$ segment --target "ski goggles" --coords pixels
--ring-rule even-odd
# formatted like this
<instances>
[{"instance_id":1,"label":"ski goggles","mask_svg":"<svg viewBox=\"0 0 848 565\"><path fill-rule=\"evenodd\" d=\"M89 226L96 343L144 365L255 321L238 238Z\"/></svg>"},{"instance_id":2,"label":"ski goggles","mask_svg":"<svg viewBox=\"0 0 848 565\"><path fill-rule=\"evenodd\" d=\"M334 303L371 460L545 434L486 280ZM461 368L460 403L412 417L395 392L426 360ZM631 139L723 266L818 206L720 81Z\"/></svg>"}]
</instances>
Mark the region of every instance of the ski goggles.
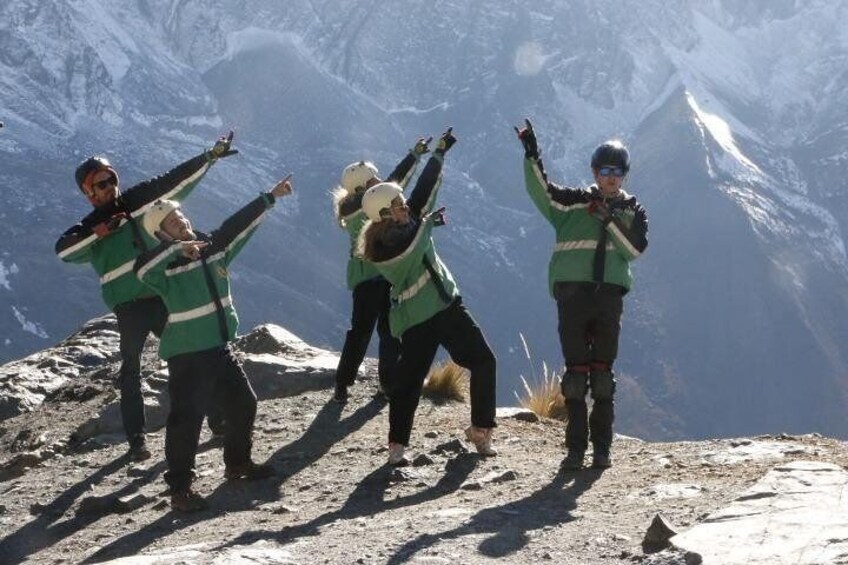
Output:
<instances>
[{"instance_id":1,"label":"ski goggles","mask_svg":"<svg viewBox=\"0 0 848 565\"><path fill-rule=\"evenodd\" d=\"M626 176L628 171L624 167L603 166L598 169L598 174L603 177L613 176L620 178Z\"/></svg>"}]
</instances>

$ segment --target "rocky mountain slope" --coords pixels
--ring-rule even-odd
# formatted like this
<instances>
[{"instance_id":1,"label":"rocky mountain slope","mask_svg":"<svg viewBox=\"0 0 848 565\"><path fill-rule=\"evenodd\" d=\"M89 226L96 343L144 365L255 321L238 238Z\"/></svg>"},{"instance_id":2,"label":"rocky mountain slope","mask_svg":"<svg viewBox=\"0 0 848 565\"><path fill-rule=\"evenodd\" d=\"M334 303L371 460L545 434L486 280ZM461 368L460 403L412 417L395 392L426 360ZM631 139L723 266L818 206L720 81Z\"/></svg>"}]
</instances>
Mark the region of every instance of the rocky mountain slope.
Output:
<instances>
[{"instance_id":1,"label":"rocky mountain slope","mask_svg":"<svg viewBox=\"0 0 848 565\"><path fill-rule=\"evenodd\" d=\"M163 422L167 401L162 370L149 358L146 395L154 458L139 465L127 461L111 380L116 370L114 326L109 318L96 320L66 342L29 363L34 370L48 359L65 366L66 382L50 391L38 408L1 421L0 432L0 562L164 564L171 563L521 563L690 565L700 563L848 563L848 543L837 520L845 514L840 497L831 495L816 509L800 497L789 506L810 528L779 529L772 509L721 511L729 503L767 504L783 491L812 491L818 481L809 471L802 482L755 488L771 468L786 477L796 471L789 462L800 459L836 480L835 491L846 488L847 444L813 435L652 444L626 435L615 437L613 469L567 473L561 470L563 424L512 410L500 410L496 440L499 456L480 459L460 438L469 418L465 403L422 401L411 443L412 466L396 469L385 466L386 405L373 397L376 375L370 359L346 407L329 402L335 355L309 346L282 328L262 325L239 340L237 346L260 399L254 450L257 459L275 464L278 476L264 482L224 482L221 448L203 429L196 487L209 498L211 510L189 515L171 513L162 478ZM726 531L704 536L693 526L715 527L761 513L758 523L772 534L734 542L744 551L740 560L713 556L728 545ZM681 544L661 551L669 532L650 526L658 513L680 533ZM69 357L76 347L107 360L106 366L83 368L83 356ZM644 543L648 531L658 543ZM801 533L816 530L810 540Z\"/></svg>"}]
</instances>

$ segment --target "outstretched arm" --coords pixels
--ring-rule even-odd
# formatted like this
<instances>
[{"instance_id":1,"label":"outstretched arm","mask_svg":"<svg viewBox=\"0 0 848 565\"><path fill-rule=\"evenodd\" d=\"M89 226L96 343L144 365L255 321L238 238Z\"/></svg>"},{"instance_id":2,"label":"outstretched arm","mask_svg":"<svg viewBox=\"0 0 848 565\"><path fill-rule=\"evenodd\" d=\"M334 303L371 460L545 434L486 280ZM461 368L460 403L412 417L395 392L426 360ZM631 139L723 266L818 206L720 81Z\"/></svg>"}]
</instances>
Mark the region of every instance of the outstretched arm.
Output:
<instances>
[{"instance_id":1,"label":"outstretched arm","mask_svg":"<svg viewBox=\"0 0 848 565\"><path fill-rule=\"evenodd\" d=\"M524 167L526 188L535 206L549 222L556 224L561 214L569 212L579 207L585 207L588 202L584 191L559 186L549 181L542 162L534 129L529 119L525 119L525 127L520 129L515 127L516 134L525 151L525 158Z\"/></svg>"},{"instance_id":2,"label":"outstretched arm","mask_svg":"<svg viewBox=\"0 0 848 565\"><path fill-rule=\"evenodd\" d=\"M262 194L226 220L222 224L218 229L212 232L212 242L205 256L209 256L219 253L225 253L225 261L228 265L242 249L265 217L265 212L275 204L276 199L292 194L291 174L284 179L280 181L268 192Z\"/></svg>"},{"instance_id":3,"label":"outstretched arm","mask_svg":"<svg viewBox=\"0 0 848 565\"><path fill-rule=\"evenodd\" d=\"M441 178L444 156L457 141L450 126L442 135L438 141L434 154L428 161L418 180L414 189L407 202L412 217L418 218L432 210L435 204L436 196L441 183Z\"/></svg>"},{"instance_id":4,"label":"outstretched arm","mask_svg":"<svg viewBox=\"0 0 848 565\"><path fill-rule=\"evenodd\" d=\"M159 199L184 200L218 159L226 158L239 152L231 148L234 132L230 131L228 135L218 139L212 148L184 162L168 172L162 175L140 183L131 188L119 197L118 201L122 210L135 216L142 214L152 203Z\"/></svg>"},{"instance_id":5,"label":"outstretched arm","mask_svg":"<svg viewBox=\"0 0 848 565\"><path fill-rule=\"evenodd\" d=\"M407 154L389 175L386 180L389 182L395 182L405 189L413 176L419 162L423 155L429 152L429 147L432 137L425 139L423 137L418 139L414 145Z\"/></svg>"}]
</instances>

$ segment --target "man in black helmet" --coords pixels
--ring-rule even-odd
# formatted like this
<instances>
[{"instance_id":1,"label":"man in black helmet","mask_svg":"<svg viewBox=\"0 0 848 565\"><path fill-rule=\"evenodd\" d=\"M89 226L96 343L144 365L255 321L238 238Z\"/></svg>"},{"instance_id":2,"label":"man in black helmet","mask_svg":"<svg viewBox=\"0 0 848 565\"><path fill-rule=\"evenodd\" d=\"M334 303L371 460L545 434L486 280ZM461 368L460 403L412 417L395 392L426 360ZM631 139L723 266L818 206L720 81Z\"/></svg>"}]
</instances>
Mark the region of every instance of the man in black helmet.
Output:
<instances>
[{"instance_id":1,"label":"man in black helmet","mask_svg":"<svg viewBox=\"0 0 848 565\"><path fill-rule=\"evenodd\" d=\"M528 191L535 205L555 228L557 242L549 266L549 289L557 303L560 341L566 367L560 386L569 412L566 430L567 455L562 466L570 470L580 470L590 438L593 445L593 468L611 467L610 451L613 435L615 381L612 366L617 356L623 297L631 288L632 278L629 263L641 255L647 247L647 218L644 208L622 188L630 168L630 154L619 140L606 141L594 150L590 163L595 183L586 189L560 187L547 180L532 124L526 119L524 129L515 128L525 151L525 179ZM592 417L587 417L586 393L590 391L593 401Z\"/></svg>"},{"instance_id":2,"label":"man in black helmet","mask_svg":"<svg viewBox=\"0 0 848 565\"><path fill-rule=\"evenodd\" d=\"M121 393L120 405L123 424L130 447L129 455L132 460L139 461L149 458L151 454L146 444L144 405L141 389L140 360L145 340L150 332L161 335L167 319L167 311L161 299L139 281L132 269L138 255L156 245L141 229L140 221L144 213L159 199L183 200L187 196L217 159L238 153L231 148L233 136L231 131L228 136L220 138L213 147L161 176L142 182L122 192L117 172L105 156L91 156L76 168L75 181L94 209L80 223L67 230L56 243L56 253L64 261L74 263L91 263L99 278L104 302L116 314L120 338L121 367L119 380ZM220 423L214 418L210 418L210 427Z\"/></svg>"}]
</instances>

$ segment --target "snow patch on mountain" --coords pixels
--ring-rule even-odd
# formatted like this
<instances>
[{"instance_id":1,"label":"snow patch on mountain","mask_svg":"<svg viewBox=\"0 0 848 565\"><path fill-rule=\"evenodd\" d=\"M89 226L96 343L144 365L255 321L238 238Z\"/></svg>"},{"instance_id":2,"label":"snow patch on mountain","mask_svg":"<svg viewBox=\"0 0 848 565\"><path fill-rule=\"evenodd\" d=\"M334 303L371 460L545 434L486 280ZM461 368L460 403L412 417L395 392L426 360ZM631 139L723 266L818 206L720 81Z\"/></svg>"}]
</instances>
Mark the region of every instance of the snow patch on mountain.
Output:
<instances>
[{"instance_id":1,"label":"snow patch on mountain","mask_svg":"<svg viewBox=\"0 0 848 565\"><path fill-rule=\"evenodd\" d=\"M755 175L751 180L761 180L763 173L760 168L747 157L742 152L736 144L731 127L719 115L705 111L698 104L691 92L686 91L686 97L687 101L694 112L697 119L697 123L703 132L708 132L724 151L726 155L731 157L741 165ZM732 167L729 172L736 174L740 172L737 167Z\"/></svg>"},{"instance_id":2,"label":"snow patch on mountain","mask_svg":"<svg viewBox=\"0 0 848 565\"><path fill-rule=\"evenodd\" d=\"M49 339L50 337L48 333L42 328L40 324L30 321L26 317L16 306L12 306L12 311L14 316L21 326L22 330L43 339Z\"/></svg>"},{"instance_id":3,"label":"snow patch on mountain","mask_svg":"<svg viewBox=\"0 0 848 565\"><path fill-rule=\"evenodd\" d=\"M14 263L7 267L4 262L0 260L0 287L4 288L7 290L12 290L9 280L9 275L16 275L20 272L18 266Z\"/></svg>"}]
</instances>

